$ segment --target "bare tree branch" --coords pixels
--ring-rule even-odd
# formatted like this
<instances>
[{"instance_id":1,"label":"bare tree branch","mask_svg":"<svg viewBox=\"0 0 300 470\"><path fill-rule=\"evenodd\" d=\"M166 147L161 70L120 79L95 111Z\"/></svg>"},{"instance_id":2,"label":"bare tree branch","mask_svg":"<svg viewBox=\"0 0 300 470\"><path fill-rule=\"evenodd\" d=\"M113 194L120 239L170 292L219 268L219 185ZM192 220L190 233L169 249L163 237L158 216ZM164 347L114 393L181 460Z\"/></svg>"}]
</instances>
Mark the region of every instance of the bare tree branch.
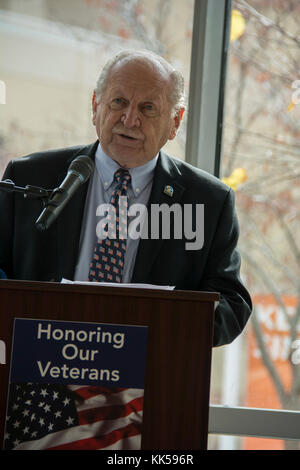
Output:
<instances>
[{"instance_id":1,"label":"bare tree branch","mask_svg":"<svg viewBox=\"0 0 300 470\"><path fill-rule=\"evenodd\" d=\"M254 8L248 4L245 0L239 0L235 2L236 6L240 8L241 10L245 9L262 24L265 26L272 27L276 30L278 31L284 36L290 40L294 42L295 42L298 47L300 46L300 42L299 38L291 34L278 23L276 23L269 18L268 18L264 15L260 13Z\"/></svg>"}]
</instances>

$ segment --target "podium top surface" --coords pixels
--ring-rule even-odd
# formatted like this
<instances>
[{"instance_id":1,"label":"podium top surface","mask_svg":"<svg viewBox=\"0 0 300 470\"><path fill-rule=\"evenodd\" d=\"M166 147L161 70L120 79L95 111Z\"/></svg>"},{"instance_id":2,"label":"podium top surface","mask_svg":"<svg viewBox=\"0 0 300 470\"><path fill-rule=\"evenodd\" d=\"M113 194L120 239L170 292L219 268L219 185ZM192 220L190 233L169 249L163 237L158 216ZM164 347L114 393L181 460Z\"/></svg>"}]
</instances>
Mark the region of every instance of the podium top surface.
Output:
<instances>
[{"instance_id":1,"label":"podium top surface","mask_svg":"<svg viewBox=\"0 0 300 470\"><path fill-rule=\"evenodd\" d=\"M31 281L7 280L0 280L0 290L15 290L49 292L71 293L97 295L101 294L102 295L124 297L133 297L160 298L173 300L177 299L189 301L212 302L220 300L220 294L216 292L209 292L186 290L182 290L158 288L136 287L137 284L132 285L135 287L115 286L103 286L99 283L99 285L74 283L71 284L65 283L45 282Z\"/></svg>"}]
</instances>

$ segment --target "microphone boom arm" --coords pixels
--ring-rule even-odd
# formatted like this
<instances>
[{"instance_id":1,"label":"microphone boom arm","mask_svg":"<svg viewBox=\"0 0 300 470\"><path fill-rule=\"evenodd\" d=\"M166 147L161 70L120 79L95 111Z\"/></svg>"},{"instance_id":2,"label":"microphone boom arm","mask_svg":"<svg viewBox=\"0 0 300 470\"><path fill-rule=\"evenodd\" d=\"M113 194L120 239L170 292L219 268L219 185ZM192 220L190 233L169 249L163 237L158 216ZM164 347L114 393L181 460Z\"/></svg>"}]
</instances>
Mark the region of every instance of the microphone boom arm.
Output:
<instances>
[{"instance_id":1,"label":"microphone boom arm","mask_svg":"<svg viewBox=\"0 0 300 470\"><path fill-rule=\"evenodd\" d=\"M44 208L42 212L36 221L35 224L38 230L43 231L48 229L80 186L88 180L94 169L94 163L92 159L85 155L80 155L73 160L70 165L66 176L60 186L52 190L47 190L42 188L29 185L22 187L16 186L13 181L9 180L0 181L0 189L9 192L14 192L21 193L28 199L33 198L42 200Z\"/></svg>"},{"instance_id":2,"label":"microphone boom arm","mask_svg":"<svg viewBox=\"0 0 300 470\"><path fill-rule=\"evenodd\" d=\"M0 181L0 190L12 193L10 192L22 193L24 196L24 198L33 199L41 199L44 205L47 205L48 201L52 194L54 190L49 190L35 186L27 185L24 187L16 186L13 181L9 180Z\"/></svg>"}]
</instances>

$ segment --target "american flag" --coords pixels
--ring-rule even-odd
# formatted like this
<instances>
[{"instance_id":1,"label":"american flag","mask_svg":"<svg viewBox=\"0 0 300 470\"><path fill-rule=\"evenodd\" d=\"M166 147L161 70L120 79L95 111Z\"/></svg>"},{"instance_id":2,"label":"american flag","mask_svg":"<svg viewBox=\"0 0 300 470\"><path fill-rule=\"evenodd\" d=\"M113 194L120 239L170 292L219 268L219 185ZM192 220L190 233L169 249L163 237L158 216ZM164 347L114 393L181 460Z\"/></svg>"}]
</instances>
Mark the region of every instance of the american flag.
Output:
<instances>
[{"instance_id":1,"label":"american flag","mask_svg":"<svg viewBox=\"0 0 300 470\"><path fill-rule=\"evenodd\" d=\"M84 386L30 383L18 383L10 385L4 440L4 449L31 450L139 450L141 446L141 431L144 389L116 388L109 388L94 386Z\"/></svg>"}]
</instances>

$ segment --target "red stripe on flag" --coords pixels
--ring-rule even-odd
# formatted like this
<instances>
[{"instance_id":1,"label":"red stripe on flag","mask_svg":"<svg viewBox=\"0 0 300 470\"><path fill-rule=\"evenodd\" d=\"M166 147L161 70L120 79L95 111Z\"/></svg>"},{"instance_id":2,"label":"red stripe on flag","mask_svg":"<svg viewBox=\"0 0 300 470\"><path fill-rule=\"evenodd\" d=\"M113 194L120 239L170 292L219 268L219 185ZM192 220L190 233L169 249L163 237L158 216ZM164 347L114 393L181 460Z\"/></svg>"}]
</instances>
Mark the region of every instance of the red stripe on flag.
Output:
<instances>
[{"instance_id":1,"label":"red stripe on flag","mask_svg":"<svg viewBox=\"0 0 300 470\"><path fill-rule=\"evenodd\" d=\"M78 414L79 425L91 424L98 421L107 420L111 420L121 418L129 415L129 414L143 410L143 396L131 401L123 405L117 405L107 406L79 411Z\"/></svg>"},{"instance_id":2,"label":"red stripe on flag","mask_svg":"<svg viewBox=\"0 0 300 470\"><path fill-rule=\"evenodd\" d=\"M141 433L140 425L136 425L135 423L131 423L123 428L118 429L111 432L103 436L93 437L72 442L53 447L48 448L47 450L99 450L109 446L122 439L138 435Z\"/></svg>"},{"instance_id":3,"label":"red stripe on flag","mask_svg":"<svg viewBox=\"0 0 300 470\"><path fill-rule=\"evenodd\" d=\"M94 386L86 386L88 387L83 387L73 391L74 394L81 399L86 400L95 396L100 395L98 394L109 395L119 393L125 390L127 390L127 388L109 388Z\"/></svg>"}]
</instances>

